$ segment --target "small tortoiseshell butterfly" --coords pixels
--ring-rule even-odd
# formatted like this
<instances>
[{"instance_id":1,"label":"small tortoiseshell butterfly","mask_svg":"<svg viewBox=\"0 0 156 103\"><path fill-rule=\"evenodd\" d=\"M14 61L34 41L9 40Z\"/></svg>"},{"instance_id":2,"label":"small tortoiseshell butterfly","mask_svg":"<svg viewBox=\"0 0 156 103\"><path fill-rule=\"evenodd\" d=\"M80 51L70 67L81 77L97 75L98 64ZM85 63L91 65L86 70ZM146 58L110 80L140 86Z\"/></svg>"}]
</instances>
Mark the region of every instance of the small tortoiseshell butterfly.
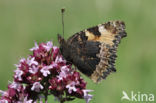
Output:
<instances>
[{"instance_id":1,"label":"small tortoiseshell butterfly","mask_svg":"<svg viewBox=\"0 0 156 103\"><path fill-rule=\"evenodd\" d=\"M60 44L60 51L64 58L68 61L73 63L81 72L89 77L94 81L92 82L98 82L102 79L105 79L109 73L117 71L116 70L115 67L115 61L117 56L116 53L118 45L123 37L126 37L127 35L125 31L125 26L124 22L120 21L112 21L102 24L100 24L97 26L90 28L84 30L77 33L70 37L67 41L62 37L59 34L58 36L58 40Z\"/></svg>"}]
</instances>

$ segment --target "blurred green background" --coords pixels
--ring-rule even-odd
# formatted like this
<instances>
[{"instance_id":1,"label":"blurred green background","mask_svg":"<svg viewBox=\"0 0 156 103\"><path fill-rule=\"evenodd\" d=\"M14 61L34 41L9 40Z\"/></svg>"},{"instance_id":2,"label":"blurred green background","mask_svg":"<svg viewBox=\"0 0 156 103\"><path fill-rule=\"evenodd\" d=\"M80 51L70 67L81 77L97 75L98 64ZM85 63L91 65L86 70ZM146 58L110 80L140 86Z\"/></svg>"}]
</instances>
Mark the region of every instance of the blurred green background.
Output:
<instances>
[{"instance_id":1,"label":"blurred green background","mask_svg":"<svg viewBox=\"0 0 156 103\"><path fill-rule=\"evenodd\" d=\"M111 20L123 20L126 24L126 29L128 36L122 40L117 52L118 56L116 63L117 72L110 75L104 80L99 84L94 84L90 79L85 77L85 79L88 83L88 89L94 89L93 93L94 97L91 103L130 103L125 100L121 102L122 92L123 90L127 92L129 96L131 91L144 93L153 93L156 97L156 0L0 0L0 89L5 90L9 80L12 80L13 72L15 68L13 64L17 64L21 57L26 57L30 54L29 49L34 45L34 41L43 42L51 40L58 46L57 37L56 33L62 33L61 17L60 13L60 9L64 7L66 8L65 17L65 37L66 39L73 34L86 28L91 27L104 22ZM85 103L85 101L77 99L70 103ZM53 98L48 100L54 103Z\"/></svg>"}]
</instances>

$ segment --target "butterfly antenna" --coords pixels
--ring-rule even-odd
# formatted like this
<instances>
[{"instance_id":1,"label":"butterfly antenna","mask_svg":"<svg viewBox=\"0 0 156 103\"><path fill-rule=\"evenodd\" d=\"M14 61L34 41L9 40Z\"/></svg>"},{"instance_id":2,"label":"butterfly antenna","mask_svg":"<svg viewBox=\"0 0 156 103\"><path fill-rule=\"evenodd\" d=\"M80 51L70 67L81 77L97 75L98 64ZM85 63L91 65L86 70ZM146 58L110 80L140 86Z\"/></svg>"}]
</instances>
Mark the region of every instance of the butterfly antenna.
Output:
<instances>
[{"instance_id":1,"label":"butterfly antenna","mask_svg":"<svg viewBox=\"0 0 156 103\"><path fill-rule=\"evenodd\" d=\"M63 35L63 39L64 37L64 16L65 8L63 8L61 9L62 19L62 23Z\"/></svg>"}]
</instances>

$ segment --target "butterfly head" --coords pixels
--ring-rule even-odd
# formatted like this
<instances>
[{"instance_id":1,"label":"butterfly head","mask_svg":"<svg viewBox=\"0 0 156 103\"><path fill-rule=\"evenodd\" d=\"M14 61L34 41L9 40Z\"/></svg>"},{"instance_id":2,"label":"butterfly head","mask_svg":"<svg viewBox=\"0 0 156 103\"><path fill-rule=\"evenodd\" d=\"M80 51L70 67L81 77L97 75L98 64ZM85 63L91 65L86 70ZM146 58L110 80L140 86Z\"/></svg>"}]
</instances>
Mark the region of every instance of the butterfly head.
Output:
<instances>
[{"instance_id":1,"label":"butterfly head","mask_svg":"<svg viewBox=\"0 0 156 103\"><path fill-rule=\"evenodd\" d=\"M69 55L69 50L68 52L69 49L66 41L59 33L58 36L58 41L60 45L60 53L67 59Z\"/></svg>"},{"instance_id":2,"label":"butterfly head","mask_svg":"<svg viewBox=\"0 0 156 103\"><path fill-rule=\"evenodd\" d=\"M64 44L65 43L65 39L59 34L58 35L58 41L60 44Z\"/></svg>"}]
</instances>

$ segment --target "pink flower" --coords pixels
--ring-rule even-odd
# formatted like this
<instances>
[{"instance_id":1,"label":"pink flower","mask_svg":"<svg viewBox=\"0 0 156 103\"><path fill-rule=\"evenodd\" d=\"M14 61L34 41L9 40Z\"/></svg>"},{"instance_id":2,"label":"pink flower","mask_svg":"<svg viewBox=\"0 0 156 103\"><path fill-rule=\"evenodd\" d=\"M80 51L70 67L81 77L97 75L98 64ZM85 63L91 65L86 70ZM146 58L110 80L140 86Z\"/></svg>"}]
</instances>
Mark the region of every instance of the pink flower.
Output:
<instances>
[{"instance_id":1,"label":"pink flower","mask_svg":"<svg viewBox=\"0 0 156 103\"><path fill-rule=\"evenodd\" d=\"M49 52L50 50L50 48L51 50L53 46L52 42L48 41L45 45L42 46Z\"/></svg>"},{"instance_id":2,"label":"pink flower","mask_svg":"<svg viewBox=\"0 0 156 103\"><path fill-rule=\"evenodd\" d=\"M59 52L59 48L55 46L54 45L52 49L53 51L53 59L55 59Z\"/></svg>"},{"instance_id":3,"label":"pink flower","mask_svg":"<svg viewBox=\"0 0 156 103\"><path fill-rule=\"evenodd\" d=\"M2 99L1 101L0 99L0 103L9 103L6 99Z\"/></svg>"},{"instance_id":4,"label":"pink flower","mask_svg":"<svg viewBox=\"0 0 156 103\"><path fill-rule=\"evenodd\" d=\"M33 51L38 49L39 47L36 41L35 43L35 47L31 48L30 51Z\"/></svg>"},{"instance_id":5,"label":"pink flower","mask_svg":"<svg viewBox=\"0 0 156 103\"><path fill-rule=\"evenodd\" d=\"M61 68L61 72L60 73L57 77L60 79L58 80L63 80L64 77L65 79L67 75L68 77L69 73L70 75L71 73L70 69L66 66L62 66Z\"/></svg>"},{"instance_id":6,"label":"pink flower","mask_svg":"<svg viewBox=\"0 0 156 103\"><path fill-rule=\"evenodd\" d=\"M63 58L62 56L57 56L55 60L55 63L66 63L66 62Z\"/></svg>"},{"instance_id":7,"label":"pink flower","mask_svg":"<svg viewBox=\"0 0 156 103\"><path fill-rule=\"evenodd\" d=\"M5 91L0 90L0 94L5 97L9 96L7 95L9 94Z\"/></svg>"},{"instance_id":8,"label":"pink flower","mask_svg":"<svg viewBox=\"0 0 156 103\"><path fill-rule=\"evenodd\" d=\"M41 70L41 72L45 78L46 77L50 74L50 69L54 66L51 65L49 66L44 66Z\"/></svg>"},{"instance_id":9,"label":"pink flower","mask_svg":"<svg viewBox=\"0 0 156 103\"><path fill-rule=\"evenodd\" d=\"M33 74L36 74L38 72L39 68L37 66L33 65L33 66L29 68L29 72Z\"/></svg>"},{"instance_id":10,"label":"pink flower","mask_svg":"<svg viewBox=\"0 0 156 103\"><path fill-rule=\"evenodd\" d=\"M90 103L88 102L92 99L93 95L87 93L94 91L92 90L83 90L84 96L85 101L86 99L86 103Z\"/></svg>"},{"instance_id":11,"label":"pink flower","mask_svg":"<svg viewBox=\"0 0 156 103\"><path fill-rule=\"evenodd\" d=\"M39 91L43 89L43 86L39 83L41 82L35 82L31 88L32 91L41 92Z\"/></svg>"},{"instance_id":12,"label":"pink flower","mask_svg":"<svg viewBox=\"0 0 156 103\"><path fill-rule=\"evenodd\" d=\"M29 101L24 101L24 103L33 103L33 100L27 100Z\"/></svg>"},{"instance_id":13,"label":"pink flower","mask_svg":"<svg viewBox=\"0 0 156 103\"><path fill-rule=\"evenodd\" d=\"M32 87L31 90L33 91L40 92L40 89L41 91L44 87L39 83L41 82L35 82Z\"/></svg>"},{"instance_id":14,"label":"pink flower","mask_svg":"<svg viewBox=\"0 0 156 103\"><path fill-rule=\"evenodd\" d=\"M31 98L29 101L27 95L24 99L24 101L20 103L33 103L33 100Z\"/></svg>"},{"instance_id":15,"label":"pink flower","mask_svg":"<svg viewBox=\"0 0 156 103\"><path fill-rule=\"evenodd\" d=\"M27 63L29 66L34 65L38 65L38 63L39 62L35 61L35 57L32 58L30 57L27 58Z\"/></svg>"},{"instance_id":16,"label":"pink flower","mask_svg":"<svg viewBox=\"0 0 156 103\"><path fill-rule=\"evenodd\" d=\"M17 90L17 91L21 91L21 88L23 88L21 84L14 81L8 85L8 88L11 88Z\"/></svg>"},{"instance_id":17,"label":"pink flower","mask_svg":"<svg viewBox=\"0 0 156 103\"><path fill-rule=\"evenodd\" d=\"M20 62L24 62L26 59L25 58L21 58L20 61Z\"/></svg>"},{"instance_id":18,"label":"pink flower","mask_svg":"<svg viewBox=\"0 0 156 103\"><path fill-rule=\"evenodd\" d=\"M67 88L69 93L71 94L73 90L73 92L74 92L78 91L77 90L75 86L75 82L72 82L65 87Z\"/></svg>"},{"instance_id":19,"label":"pink flower","mask_svg":"<svg viewBox=\"0 0 156 103\"><path fill-rule=\"evenodd\" d=\"M22 80L22 77L20 76L22 76L24 72L21 70L18 69L14 71L15 73L14 77L20 81Z\"/></svg>"}]
</instances>

